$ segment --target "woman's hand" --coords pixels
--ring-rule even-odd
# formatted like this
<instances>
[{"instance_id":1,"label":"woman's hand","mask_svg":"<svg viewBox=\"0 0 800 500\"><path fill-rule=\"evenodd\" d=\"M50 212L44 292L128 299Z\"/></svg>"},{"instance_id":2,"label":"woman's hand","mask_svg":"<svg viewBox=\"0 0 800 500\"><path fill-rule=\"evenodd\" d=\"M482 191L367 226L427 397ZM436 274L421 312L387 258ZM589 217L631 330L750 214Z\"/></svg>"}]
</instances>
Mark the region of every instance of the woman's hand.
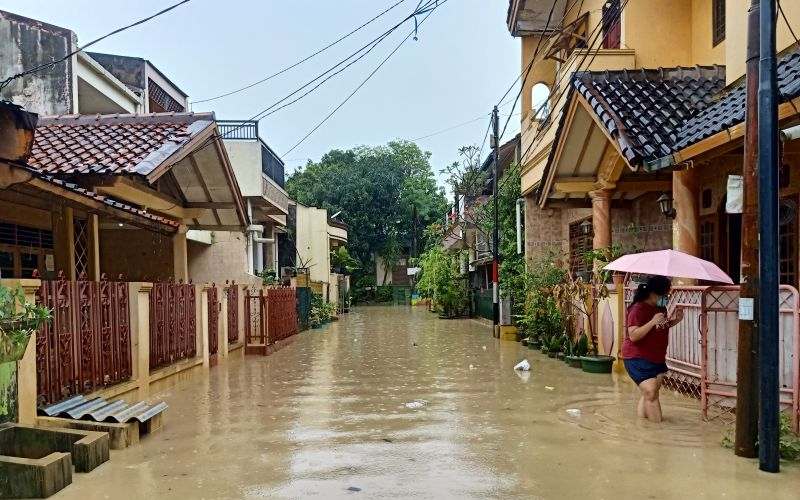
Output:
<instances>
[{"instance_id":1,"label":"woman's hand","mask_svg":"<svg viewBox=\"0 0 800 500\"><path fill-rule=\"evenodd\" d=\"M674 312L669 321L669 327L671 327L679 323L680 323L684 316L684 312L683 308L677 308Z\"/></svg>"},{"instance_id":2,"label":"woman's hand","mask_svg":"<svg viewBox=\"0 0 800 500\"><path fill-rule=\"evenodd\" d=\"M655 314L651 320L652 325L655 327L660 327L664 325L667 321L666 315L660 312Z\"/></svg>"}]
</instances>

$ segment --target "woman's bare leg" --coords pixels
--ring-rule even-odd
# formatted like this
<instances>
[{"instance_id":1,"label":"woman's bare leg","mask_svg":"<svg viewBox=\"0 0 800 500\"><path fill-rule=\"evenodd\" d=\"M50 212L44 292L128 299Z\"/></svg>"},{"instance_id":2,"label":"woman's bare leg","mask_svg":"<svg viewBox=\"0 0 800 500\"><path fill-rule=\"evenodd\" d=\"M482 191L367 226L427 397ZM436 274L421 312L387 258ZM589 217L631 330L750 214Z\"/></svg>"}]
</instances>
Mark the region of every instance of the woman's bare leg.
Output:
<instances>
[{"instance_id":1,"label":"woman's bare leg","mask_svg":"<svg viewBox=\"0 0 800 500\"><path fill-rule=\"evenodd\" d=\"M640 391L641 395L637 406L637 414L639 418L643 418L643 419L647 418L645 410L645 402L644 393Z\"/></svg>"},{"instance_id":2,"label":"woman's bare leg","mask_svg":"<svg viewBox=\"0 0 800 500\"><path fill-rule=\"evenodd\" d=\"M659 397L660 382L658 378L652 378L644 381L638 386L642 392L644 400L644 412L647 419L658 424L662 419L662 415Z\"/></svg>"}]
</instances>

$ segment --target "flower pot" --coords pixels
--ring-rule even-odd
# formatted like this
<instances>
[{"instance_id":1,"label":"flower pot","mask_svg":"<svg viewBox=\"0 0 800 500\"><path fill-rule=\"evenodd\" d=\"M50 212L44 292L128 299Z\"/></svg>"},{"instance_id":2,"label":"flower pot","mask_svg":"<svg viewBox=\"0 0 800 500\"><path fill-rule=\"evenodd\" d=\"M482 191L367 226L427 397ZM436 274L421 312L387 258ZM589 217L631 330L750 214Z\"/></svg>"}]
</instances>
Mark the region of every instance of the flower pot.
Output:
<instances>
[{"instance_id":1,"label":"flower pot","mask_svg":"<svg viewBox=\"0 0 800 500\"><path fill-rule=\"evenodd\" d=\"M523 346L528 346L529 344L528 339L526 338L524 338L520 341Z\"/></svg>"},{"instance_id":2,"label":"flower pot","mask_svg":"<svg viewBox=\"0 0 800 500\"><path fill-rule=\"evenodd\" d=\"M558 352L556 358L557 356L557 359L564 361L566 356L565 353L561 352Z\"/></svg>"},{"instance_id":3,"label":"flower pot","mask_svg":"<svg viewBox=\"0 0 800 500\"><path fill-rule=\"evenodd\" d=\"M533 342L530 342L529 340L527 347L529 348L527 349L534 350L539 349L539 346Z\"/></svg>"},{"instance_id":4,"label":"flower pot","mask_svg":"<svg viewBox=\"0 0 800 500\"><path fill-rule=\"evenodd\" d=\"M551 351L547 352L548 357L552 358L556 358L559 353L558 353L554 351Z\"/></svg>"},{"instance_id":5,"label":"flower pot","mask_svg":"<svg viewBox=\"0 0 800 500\"><path fill-rule=\"evenodd\" d=\"M613 364L615 358L611 356L599 355L595 356L585 356L581 358L581 367L584 372L591 373L611 373Z\"/></svg>"},{"instance_id":6,"label":"flower pot","mask_svg":"<svg viewBox=\"0 0 800 500\"><path fill-rule=\"evenodd\" d=\"M570 367L577 368L582 368L582 361L581 357L577 356L565 356L565 361Z\"/></svg>"},{"instance_id":7,"label":"flower pot","mask_svg":"<svg viewBox=\"0 0 800 500\"><path fill-rule=\"evenodd\" d=\"M11 338L3 332L0 332L0 363L15 362L22 359L26 350L30 337L31 336L25 337L24 341L18 342L13 342Z\"/></svg>"}]
</instances>

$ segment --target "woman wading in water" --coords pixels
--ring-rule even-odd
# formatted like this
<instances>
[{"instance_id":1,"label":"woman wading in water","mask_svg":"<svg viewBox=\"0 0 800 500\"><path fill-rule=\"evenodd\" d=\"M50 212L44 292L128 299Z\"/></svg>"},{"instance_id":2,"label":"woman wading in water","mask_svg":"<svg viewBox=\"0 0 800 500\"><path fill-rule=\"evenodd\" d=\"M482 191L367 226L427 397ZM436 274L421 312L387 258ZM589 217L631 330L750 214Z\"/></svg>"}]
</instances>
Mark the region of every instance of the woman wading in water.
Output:
<instances>
[{"instance_id":1,"label":"woman wading in water","mask_svg":"<svg viewBox=\"0 0 800 500\"><path fill-rule=\"evenodd\" d=\"M667 318L666 300L671 284L669 279L661 276L653 276L637 288L627 316L627 329L622 352L627 372L640 389L641 395L636 412L640 418L646 418L653 422L661 422L662 416L659 393L663 377L668 369L665 363L669 329L681 321L683 317L683 309L678 309L671 318Z\"/></svg>"}]
</instances>

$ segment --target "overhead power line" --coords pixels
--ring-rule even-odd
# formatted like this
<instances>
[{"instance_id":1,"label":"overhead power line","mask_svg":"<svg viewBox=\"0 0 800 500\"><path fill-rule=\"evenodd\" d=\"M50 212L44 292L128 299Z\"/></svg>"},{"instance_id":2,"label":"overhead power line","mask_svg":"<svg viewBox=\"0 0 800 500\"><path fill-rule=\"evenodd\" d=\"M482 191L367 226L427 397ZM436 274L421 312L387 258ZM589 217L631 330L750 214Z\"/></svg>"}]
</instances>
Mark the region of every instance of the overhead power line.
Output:
<instances>
[{"instance_id":1,"label":"overhead power line","mask_svg":"<svg viewBox=\"0 0 800 500\"><path fill-rule=\"evenodd\" d=\"M77 48L73 51L68 53L61 58L21 72L11 76L0 82L0 91L14 80L39 71L50 68L60 63L65 61L74 55L107 38L136 26L143 24L176 8L190 1L191 0L184 0L135 22L117 29L98 38L84 45Z\"/></svg>"},{"instance_id":2,"label":"overhead power line","mask_svg":"<svg viewBox=\"0 0 800 500\"><path fill-rule=\"evenodd\" d=\"M417 22L415 16L415 28L405 37L401 41L361 83L336 107L315 126L297 143L284 153L284 156L292 152L304 142L340 109L367 83L412 36L416 39L419 26L421 26L432 14L435 9L445 4L449 0L437 0L434 7L426 10L426 15L421 21Z\"/></svg>"},{"instance_id":3,"label":"overhead power line","mask_svg":"<svg viewBox=\"0 0 800 500\"><path fill-rule=\"evenodd\" d=\"M342 36L306 57L267 76L259 80L234 90L211 97L203 99L192 101L193 104L208 102L216 100L236 94L257 86L285 73L290 70L297 67L340 43L363 29L379 19L403 3L408 0L399 0L388 7L364 23Z\"/></svg>"}]
</instances>

